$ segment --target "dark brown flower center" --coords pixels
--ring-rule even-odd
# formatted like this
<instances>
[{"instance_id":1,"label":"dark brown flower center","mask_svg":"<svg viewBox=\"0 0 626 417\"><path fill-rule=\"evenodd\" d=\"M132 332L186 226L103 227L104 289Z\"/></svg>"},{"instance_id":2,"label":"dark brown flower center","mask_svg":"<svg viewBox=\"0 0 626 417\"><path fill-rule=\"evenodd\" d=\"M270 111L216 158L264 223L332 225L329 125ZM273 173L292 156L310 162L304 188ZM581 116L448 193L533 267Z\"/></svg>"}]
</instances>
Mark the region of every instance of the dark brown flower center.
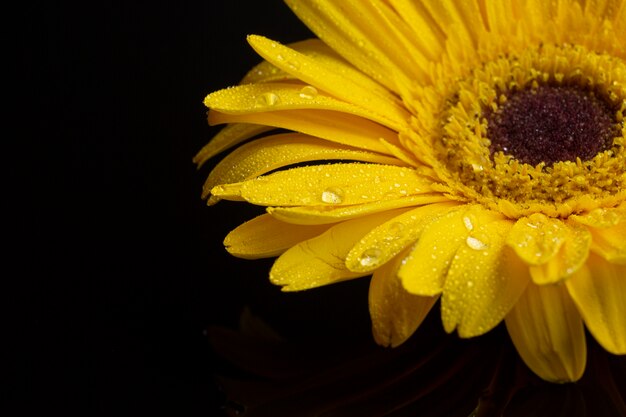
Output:
<instances>
[{"instance_id":1,"label":"dark brown flower center","mask_svg":"<svg viewBox=\"0 0 626 417\"><path fill-rule=\"evenodd\" d=\"M521 162L536 165L542 162L549 166L558 161L575 161L578 156L583 161L591 159L598 153L610 148L616 132L613 111L607 103L592 93L574 87L558 86L541 86L535 89L526 89L510 95L505 103L496 112L487 112L488 136L491 142L490 150L492 154L499 151L512 156Z\"/></svg>"}]
</instances>

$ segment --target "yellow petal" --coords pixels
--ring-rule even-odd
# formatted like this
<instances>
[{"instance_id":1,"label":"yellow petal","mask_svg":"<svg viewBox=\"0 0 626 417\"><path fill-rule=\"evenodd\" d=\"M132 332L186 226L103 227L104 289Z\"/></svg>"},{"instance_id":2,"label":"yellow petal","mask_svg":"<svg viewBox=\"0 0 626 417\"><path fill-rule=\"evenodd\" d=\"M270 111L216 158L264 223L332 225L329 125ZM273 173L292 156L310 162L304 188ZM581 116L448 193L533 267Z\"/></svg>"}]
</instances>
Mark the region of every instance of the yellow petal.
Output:
<instances>
[{"instance_id":1,"label":"yellow petal","mask_svg":"<svg viewBox=\"0 0 626 417\"><path fill-rule=\"evenodd\" d=\"M374 272L369 288L369 309L372 322L372 328L375 341L380 345L396 347L408 339L420 325L436 302L438 297L424 297L411 294L404 289L397 275L397 271L406 253L400 255Z\"/></svg>"},{"instance_id":2,"label":"yellow petal","mask_svg":"<svg viewBox=\"0 0 626 417\"><path fill-rule=\"evenodd\" d=\"M516 21L514 2L510 1L487 1L485 3L486 15L490 31L493 32L506 35L511 33L516 27L510 23Z\"/></svg>"},{"instance_id":3,"label":"yellow petal","mask_svg":"<svg viewBox=\"0 0 626 417\"><path fill-rule=\"evenodd\" d=\"M348 221L335 225L319 236L301 243L291 248L281 255L274 264L270 272L270 279L272 283L283 286L282 291L300 291L367 275L367 273L356 273L348 270L345 265L345 258L356 242L370 230L390 218L397 215L397 211L389 211Z\"/></svg>"},{"instance_id":4,"label":"yellow petal","mask_svg":"<svg viewBox=\"0 0 626 417\"><path fill-rule=\"evenodd\" d=\"M456 209L452 208L443 212L441 217L433 221L425 228L413 250L400 269L399 274L405 288L411 293L426 296L436 295L442 292L445 278L448 272L449 267L457 251L467 240L471 231L478 225L502 218L495 213L482 209L477 206L469 208Z\"/></svg>"},{"instance_id":5,"label":"yellow petal","mask_svg":"<svg viewBox=\"0 0 626 417\"><path fill-rule=\"evenodd\" d=\"M445 36L439 27L433 23L430 16L421 3L410 0L390 0L389 2L399 15L405 20L412 30L414 34L413 38L416 46L421 50L423 54L433 60L438 59L442 52L445 39Z\"/></svg>"},{"instance_id":6,"label":"yellow petal","mask_svg":"<svg viewBox=\"0 0 626 417\"><path fill-rule=\"evenodd\" d=\"M269 206L311 206L324 205L335 206L359 204L384 200L391 200L406 195L417 195L431 191L429 182L422 178L413 169L387 165L347 163L343 164L321 165L294 168L239 183L215 187L212 192L215 196L226 199L243 199L254 204Z\"/></svg>"},{"instance_id":7,"label":"yellow petal","mask_svg":"<svg viewBox=\"0 0 626 417\"><path fill-rule=\"evenodd\" d=\"M590 332L601 345L608 351L614 354L626 354L626 266L612 264L598 255L592 254L584 268L579 271L566 281L567 288Z\"/></svg>"},{"instance_id":8,"label":"yellow petal","mask_svg":"<svg viewBox=\"0 0 626 417\"><path fill-rule=\"evenodd\" d=\"M388 114L381 114L381 112L375 112L356 105L335 99L324 92L311 86L298 83L263 83L259 84L247 84L220 90L210 94L203 100L206 106L219 112L229 114L245 114L271 111L313 109L341 112L359 116L381 124L397 131L401 129L405 124L402 119L390 119Z\"/></svg>"},{"instance_id":9,"label":"yellow petal","mask_svg":"<svg viewBox=\"0 0 626 417\"><path fill-rule=\"evenodd\" d=\"M256 124L238 123L225 126L217 135L213 137L211 141L200 150L192 160L199 168L208 160L219 153L248 139L252 137L272 129L271 127Z\"/></svg>"},{"instance_id":10,"label":"yellow petal","mask_svg":"<svg viewBox=\"0 0 626 417\"><path fill-rule=\"evenodd\" d=\"M521 357L529 368L543 379L554 382L565 382L578 380L583 374L586 363L586 347L584 330L581 318L565 287L561 285L552 285L538 286L531 283L505 319L507 329L516 348Z\"/></svg>"},{"instance_id":11,"label":"yellow petal","mask_svg":"<svg viewBox=\"0 0 626 417\"><path fill-rule=\"evenodd\" d=\"M248 72L242 79L239 84L253 84L269 82L277 82L294 81L298 79L290 74L282 70L271 63L266 61L262 61L250 70Z\"/></svg>"},{"instance_id":12,"label":"yellow petal","mask_svg":"<svg viewBox=\"0 0 626 417\"><path fill-rule=\"evenodd\" d=\"M401 101L397 96L349 63L340 55L319 39L316 38L290 44L289 43L288 47L310 58L314 61L314 65L318 65L335 74L338 74L347 79L373 94L388 101L387 106L390 102L402 106ZM295 66L286 65L282 66L298 76L298 77L291 76L291 77L301 79L307 82L308 78L302 75ZM275 54L276 60L279 61L278 54ZM312 84L322 81L316 79Z\"/></svg>"},{"instance_id":13,"label":"yellow petal","mask_svg":"<svg viewBox=\"0 0 626 417\"><path fill-rule=\"evenodd\" d=\"M531 265L541 265L546 263L556 255L566 239L567 235L567 228L561 220L550 218L540 213L536 213L526 217L522 218L517 221L513 227L508 237L507 242L516 252L521 259Z\"/></svg>"},{"instance_id":14,"label":"yellow petal","mask_svg":"<svg viewBox=\"0 0 626 417\"><path fill-rule=\"evenodd\" d=\"M606 0L596 0L592 1L585 2L585 8L584 10L586 14L590 14L592 16L601 17L611 19L615 17L616 12L620 5L624 1Z\"/></svg>"},{"instance_id":15,"label":"yellow petal","mask_svg":"<svg viewBox=\"0 0 626 417\"><path fill-rule=\"evenodd\" d=\"M479 34L484 27L480 10L478 6L478 2L472 1L440 0L442 1L435 1L423 2L425 6L439 27L442 28L448 37L455 35L461 36L468 39L472 44L476 45Z\"/></svg>"},{"instance_id":16,"label":"yellow petal","mask_svg":"<svg viewBox=\"0 0 626 417\"><path fill-rule=\"evenodd\" d=\"M444 328L448 333L457 328L460 337L473 337L486 333L501 322L519 298L530 281L529 271L525 264L506 243L506 238L512 226L512 222L507 219L477 224L457 251L451 264L444 285L441 309Z\"/></svg>"},{"instance_id":17,"label":"yellow petal","mask_svg":"<svg viewBox=\"0 0 626 417\"><path fill-rule=\"evenodd\" d=\"M616 35L616 39L624 39L626 36L626 2L622 1L618 11L613 15L613 18ZM626 50L622 49L622 57L626 52Z\"/></svg>"},{"instance_id":18,"label":"yellow petal","mask_svg":"<svg viewBox=\"0 0 626 417\"><path fill-rule=\"evenodd\" d=\"M437 204L429 204L406 212L382 224L371 231L358 242L348 255L346 259L346 264L349 269L356 272L370 272L394 257L402 250L416 241L426 225L430 224L433 220L439 217L449 209L458 205L458 203L448 202Z\"/></svg>"},{"instance_id":19,"label":"yellow petal","mask_svg":"<svg viewBox=\"0 0 626 417\"><path fill-rule=\"evenodd\" d=\"M541 265L531 265L530 270L531 276L534 282L539 285L554 284L567 278L579 269L585 262L588 256L592 240L591 235L587 229L568 221L568 226L565 241L557 254L546 263Z\"/></svg>"},{"instance_id":20,"label":"yellow petal","mask_svg":"<svg viewBox=\"0 0 626 417\"><path fill-rule=\"evenodd\" d=\"M346 145L361 149L392 155L388 148L378 139L383 139L399 147L398 137L396 132L378 124L358 116L332 111L307 109L305 110L289 110L242 114L237 115L221 113L213 110L209 112L209 123L213 125L225 123L244 123L259 124L292 130Z\"/></svg>"},{"instance_id":21,"label":"yellow petal","mask_svg":"<svg viewBox=\"0 0 626 417\"><path fill-rule=\"evenodd\" d=\"M609 228L599 229L592 229L592 250L600 255L610 262L622 265L626 265L626 222L623 222L615 226Z\"/></svg>"},{"instance_id":22,"label":"yellow petal","mask_svg":"<svg viewBox=\"0 0 626 417\"><path fill-rule=\"evenodd\" d=\"M626 212L625 205L623 204L617 208L603 209L605 208L596 209L585 215L579 215L571 216L574 221L588 226L592 236L591 250L613 263L626 264Z\"/></svg>"},{"instance_id":23,"label":"yellow petal","mask_svg":"<svg viewBox=\"0 0 626 417\"><path fill-rule=\"evenodd\" d=\"M224 241L227 251L233 255L241 258L250 259L254 259L278 256L286 250L302 241L310 239L323 233L328 229L327 225L302 226L285 223L277 220L267 214L263 214L239 226L228 234Z\"/></svg>"},{"instance_id":24,"label":"yellow petal","mask_svg":"<svg viewBox=\"0 0 626 417\"><path fill-rule=\"evenodd\" d=\"M405 165L401 161L387 156L355 149L298 133L288 133L265 137L240 146L224 158L210 173L203 187L203 197L207 196L212 188L219 184L233 183L246 180L286 166L309 161L322 160L349 160L394 165ZM219 201L215 196L208 200L209 205Z\"/></svg>"},{"instance_id":25,"label":"yellow petal","mask_svg":"<svg viewBox=\"0 0 626 417\"><path fill-rule=\"evenodd\" d=\"M307 225L308 224L320 224L333 223L392 209L451 201L447 197L441 194L422 194L395 199L376 201L370 203L336 207L330 206L278 207L269 207L267 210L270 214L280 220L291 223Z\"/></svg>"},{"instance_id":26,"label":"yellow petal","mask_svg":"<svg viewBox=\"0 0 626 417\"><path fill-rule=\"evenodd\" d=\"M391 144L387 142L383 139L380 139L381 143L389 150L391 155L393 155L400 160L405 162L407 165L416 167L421 165L413 155L402 148ZM423 169L429 169L422 165Z\"/></svg>"},{"instance_id":27,"label":"yellow petal","mask_svg":"<svg viewBox=\"0 0 626 417\"><path fill-rule=\"evenodd\" d=\"M337 51L350 62L377 81L393 91L396 84L391 74L400 79L401 83L409 84L411 79L416 79L424 75L416 72L416 68L411 68L406 56L393 44L385 44L385 39L392 39L389 29L374 8L368 7L361 1L343 1L339 4L326 0L286 0L287 4L299 18L303 22L321 39L333 49Z\"/></svg>"},{"instance_id":28,"label":"yellow petal","mask_svg":"<svg viewBox=\"0 0 626 417\"><path fill-rule=\"evenodd\" d=\"M380 88L372 89L370 85L364 86L352 80L336 70L343 70L345 65L338 68L336 64L330 67L324 62L299 52L295 50L263 37L253 35L248 37L248 41L259 54L278 67L292 74L302 81L314 87L313 91L325 92L345 102L350 103L368 110L371 114L376 114L393 123L390 127L399 128L406 125L409 115L399 102L388 95L379 95Z\"/></svg>"}]
</instances>

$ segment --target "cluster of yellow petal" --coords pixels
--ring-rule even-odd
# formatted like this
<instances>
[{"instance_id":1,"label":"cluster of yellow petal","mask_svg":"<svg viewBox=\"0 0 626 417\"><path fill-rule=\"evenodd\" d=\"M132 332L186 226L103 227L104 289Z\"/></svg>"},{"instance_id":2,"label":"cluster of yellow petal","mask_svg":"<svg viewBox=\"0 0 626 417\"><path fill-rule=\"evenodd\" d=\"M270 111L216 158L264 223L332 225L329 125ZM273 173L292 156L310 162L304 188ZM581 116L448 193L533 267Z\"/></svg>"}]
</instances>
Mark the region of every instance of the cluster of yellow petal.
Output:
<instances>
[{"instance_id":1,"label":"cluster of yellow petal","mask_svg":"<svg viewBox=\"0 0 626 417\"><path fill-rule=\"evenodd\" d=\"M199 166L220 152L251 139L218 163L205 183L203 195L211 205L222 199L243 201L267 207L268 212L238 227L227 236L224 244L232 254L245 258L278 257L270 272L270 280L287 291L299 291L372 274L369 301L374 337L379 344L396 346L407 340L439 300L444 329L468 338L485 333L504 321L523 361L542 378L556 382L580 379L586 362L585 326L608 352L626 355L626 202L624 105L626 97L626 1L528 0L289 0L285 1L319 38L286 46L259 36L250 36L248 42L265 60L244 76L241 85L210 94L206 99L209 123L228 125L193 159ZM489 129L480 116L486 110L501 105L512 87L552 82L581 83L589 75L596 89L615 103L615 122L622 130L611 148L590 161L558 162L552 168L524 166L510 156L489 154ZM257 138L276 128L293 131ZM490 174L487 188L480 182Z\"/></svg>"}]
</instances>

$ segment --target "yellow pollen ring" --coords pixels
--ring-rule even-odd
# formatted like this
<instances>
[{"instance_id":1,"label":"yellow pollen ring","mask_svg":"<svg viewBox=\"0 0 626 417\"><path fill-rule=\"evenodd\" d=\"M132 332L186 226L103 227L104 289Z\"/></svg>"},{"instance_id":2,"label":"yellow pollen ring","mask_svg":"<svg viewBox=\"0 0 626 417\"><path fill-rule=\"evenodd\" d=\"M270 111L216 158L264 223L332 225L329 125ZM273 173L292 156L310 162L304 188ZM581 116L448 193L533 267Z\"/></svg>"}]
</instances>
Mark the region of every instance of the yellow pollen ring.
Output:
<instances>
[{"instance_id":1,"label":"yellow pollen ring","mask_svg":"<svg viewBox=\"0 0 626 417\"><path fill-rule=\"evenodd\" d=\"M431 152L426 158L437 173L460 198L477 202L503 213L512 219L539 212L551 217L566 217L574 213L589 211L598 207L613 207L626 200L626 129L624 123L626 112L626 62L609 55L592 52L581 46L563 45L542 45L535 49L528 49L515 56L500 57L475 70L469 78L456 81L456 93L432 108L431 112L418 114L412 126L430 126L414 136L424 142L413 145L421 152ZM526 89L535 89L542 85L571 87L587 91L603 100L613 110L616 135L610 148L598 153L591 160L559 161L550 166L543 163L534 166L523 163L500 151L491 154L486 112L495 111L507 101L507 95ZM439 119L441 124L433 126L432 119Z\"/></svg>"}]
</instances>

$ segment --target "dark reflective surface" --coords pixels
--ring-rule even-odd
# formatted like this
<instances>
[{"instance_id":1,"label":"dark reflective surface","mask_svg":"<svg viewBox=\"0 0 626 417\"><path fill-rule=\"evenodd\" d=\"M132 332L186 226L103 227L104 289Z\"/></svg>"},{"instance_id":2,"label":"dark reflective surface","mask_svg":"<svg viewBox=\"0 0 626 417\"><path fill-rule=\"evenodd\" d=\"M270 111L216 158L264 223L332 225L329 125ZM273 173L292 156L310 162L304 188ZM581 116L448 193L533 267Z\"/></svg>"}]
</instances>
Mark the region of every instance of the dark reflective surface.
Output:
<instances>
[{"instance_id":1,"label":"dark reflective surface","mask_svg":"<svg viewBox=\"0 0 626 417\"><path fill-rule=\"evenodd\" d=\"M236 83L258 59L244 41L247 33L259 33L286 42L304 39L308 33L279 0L232 2L121 2L24 4L11 20L18 22L9 38L19 52L10 62L19 68L20 99L15 106L22 112L18 132L5 140L20 149L5 153L13 169L7 177L17 192L8 202L17 208L9 218L8 259L16 262L16 269L7 268L7 282L19 284L19 291L8 291L10 331L10 399L18 403L15 415L150 416L290 415L363 416L397 410L396 415L436 416L475 413L485 415L504 408L511 415L539 415L543 412L608 412L618 397L608 383L611 374L616 387L625 387L623 362L600 355L589 382L572 387L553 387L536 380L519 365L501 329L480 339L464 341L442 334L436 313L410 342L395 351L378 348L371 339L367 306L367 279L298 294L284 294L266 280L271 261L244 261L228 257L220 242L228 231L259 212L258 208L226 202L210 209L198 198L210 165L197 172L190 159L218 129L207 127L202 99L208 92ZM241 314L248 309L248 315L240 332Z\"/></svg>"},{"instance_id":2,"label":"dark reflective surface","mask_svg":"<svg viewBox=\"0 0 626 417\"><path fill-rule=\"evenodd\" d=\"M239 331L211 328L209 337L217 355L230 364L219 370L217 380L222 392L222 415L229 416L538 416L621 416L625 414L624 402L626 395L624 380L626 365L624 358L608 355L590 338L588 367L582 379L574 384L555 385L541 380L529 371L519 359L502 325L483 337L465 340L443 333L438 315L433 313L410 340L396 349L385 349L374 345L365 334L349 330L341 334L325 333L323 329L313 329L308 337L301 337L296 340L282 339L263 322L245 310Z\"/></svg>"}]
</instances>

